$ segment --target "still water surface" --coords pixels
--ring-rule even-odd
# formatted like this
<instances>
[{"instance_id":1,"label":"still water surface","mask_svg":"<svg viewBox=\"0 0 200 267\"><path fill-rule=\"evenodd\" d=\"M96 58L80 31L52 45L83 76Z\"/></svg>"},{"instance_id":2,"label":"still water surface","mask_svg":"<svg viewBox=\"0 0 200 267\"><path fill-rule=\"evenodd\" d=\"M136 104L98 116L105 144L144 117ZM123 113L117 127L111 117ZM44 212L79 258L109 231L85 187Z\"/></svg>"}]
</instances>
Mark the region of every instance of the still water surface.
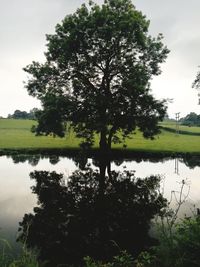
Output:
<instances>
[{"instance_id":1,"label":"still water surface","mask_svg":"<svg viewBox=\"0 0 200 267\"><path fill-rule=\"evenodd\" d=\"M0 237L5 237L11 241L15 241L17 234L18 224L22 219L25 213L33 212L33 207L37 206L37 200L35 195L31 191L31 186L34 185L34 181L30 179L29 175L31 171L38 170L55 171L59 173L63 173L66 179L74 171L78 168L77 164L71 159L66 157L52 158L41 158L37 157L21 158L2 156L0 158L0 224ZM170 200L171 191L180 191L180 184L183 179L187 181L187 185L185 188L184 194L188 194L188 189L190 189L189 195L187 199L190 204L184 212L189 212L191 205L200 203L200 169L199 164L190 164L192 168L188 166L180 159L168 159L156 162L152 162L151 160L137 162L133 158L132 160L116 161L111 164L113 170L119 171L128 170L135 170L135 176L140 178L158 174L162 176L161 190L163 190L166 197ZM95 168L90 158L88 162Z\"/></svg>"}]
</instances>

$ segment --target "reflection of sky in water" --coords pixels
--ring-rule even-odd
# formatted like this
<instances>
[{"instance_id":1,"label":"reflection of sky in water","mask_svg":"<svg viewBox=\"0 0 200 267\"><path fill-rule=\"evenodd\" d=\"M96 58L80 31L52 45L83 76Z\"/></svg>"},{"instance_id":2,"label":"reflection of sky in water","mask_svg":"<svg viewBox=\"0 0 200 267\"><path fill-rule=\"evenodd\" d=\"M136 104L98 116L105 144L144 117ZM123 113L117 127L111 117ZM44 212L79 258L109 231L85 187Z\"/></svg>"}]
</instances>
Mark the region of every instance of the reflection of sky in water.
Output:
<instances>
[{"instance_id":1,"label":"reflection of sky in water","mask_svg":"<svg viewBox=\"0 0 200 267\"><path fill-rule=\"evenodd\" d=\"M30 187L35 183L29 177L29 172L36 170L56 171L59 173L63 173L67 177L77 168L73 160L61 157L59 162L55 165L52 165L47 158L40 160L37 166L31 166L28 162L22 163L14 164L12 158L8 158L3 155L0 159L0 226L4 229L13 229L13 233L17 234L18 222L22 220L24 213L32 212L33 207L36 205L36 199L35 195L31 194L31 190ZM112 163L112 169L123 171L126 165L126 170L136 170L136 177L146 177L152 175L159 174L165 177L163 181L164 193L169 199L172 190L176 191L180 191L180 182L184 179L188 179L191 188L190 189L189 200L193 203L200 201L200 167L196 167L193 169L189 169L184 163L178 162L179 174L175 174L175 160L168 160L163 163L156 163L145 161L139 163L128 161L121 164L120 166L116 166L116 164Z\"/></svg>"},{"instance_id":2,"label":"reflection of sky in water","mask_svg":"<svg viewBox=\"0 0 200 267\"><path fill-rule=\"evenodd\" d=\"M124 169L123 166L126 166L126 170L135 170L135 176L143 178L152 175L160 174L162 178L161 190L168 199L171 199L171 194L172 196L172 202L171 207L176 207L177 203L175 197L179 200L181 186L182 184L182 180L186 180L186 184L183 190L182 201L184 198L184 196L187 196L186 202L182 205L180 210L179 215L185 215L183 214L191 215L191 212L195 212L194 203L196 207L200 207L200 167L196 167L192 169L188 167L183 163L178 160L178 174L176 172L177 167L177 163L175 163L175 159L171 159L164 162L153 163L153 162L144 161L140 163L133 162L124 162L121 166L117 167L113 164L113 168L121 171ZM175 192L172 195L172 191L176 191Z\"/></svg>"},{"instance_id":3,"label":"reflection of sky in water","mask_svg":"<svg viewBox=\"0 0 200 267\"><path fill-rule=\"evenodd\" d=\"M168 160L164 162L153 163L153 162L144 161L140 163L132 162L124 162L121 166L117 167L113 165L114 169L122 171L125 165L127 170L135 170L136 177L142 177L140 178L146 177L150 175L154 175L158 174L163 177L163 181L162 185L164 188L164 192L165 196L169 197L172 190L176 191L180 191L181 184L180 184L183 179L187 181L190 186L190 192L189 196L192 201L200 200L200 168L198 167L191 169L184 164L178 161L178 174L175 173L175 159L171 159L173 160ZM188 193L188 188L189 187L185 186L185 193Z\"/></svg>"}]
</instances>

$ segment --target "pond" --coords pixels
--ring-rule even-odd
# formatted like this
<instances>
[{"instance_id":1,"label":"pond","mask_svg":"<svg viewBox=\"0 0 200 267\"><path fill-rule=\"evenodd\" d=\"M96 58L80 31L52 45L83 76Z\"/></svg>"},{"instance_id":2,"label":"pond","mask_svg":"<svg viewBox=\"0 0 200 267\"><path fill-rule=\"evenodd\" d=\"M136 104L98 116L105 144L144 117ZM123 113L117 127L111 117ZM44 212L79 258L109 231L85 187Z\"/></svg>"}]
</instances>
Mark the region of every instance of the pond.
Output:
<instances>
[{"instance_id":1,"label":"pond","mask_svg":"<svg viewBox=\"0 0 200 267\"><path fill-rule=\"evenodd\" d=\"M13 156L0 156L0 181L1 185L0 192L0 237L5 238L14 244L18 233L19 222L22 221L24 214L29 213L33 213L33 208L37 206L37 199L36 195L32 193L31 187L35 185L35 180L30 178L29 174L34 171L55 171L63 174L65 180L76 170L80 167L80 162L76 159L64 157L50 156L43 157L39 156L30 156L17 155ZM178 197L182 180L186 181L186 185L184 187L183 195L187 195L187 202L182 209L182 213L190 214L195 204L197 208L200 202L200 158L196 157L187 159L178 158L172 159L168 158L159 160L151 159L132 159L116 160L111 162L111 169L117 171L134 170L136 177L144 178L153 175L161 175L161 187L160 189L168 200L172 197L174 198ZM93 169L97 168L94 160L88 159L87 161Z\"/></svg>"}]
</instances>

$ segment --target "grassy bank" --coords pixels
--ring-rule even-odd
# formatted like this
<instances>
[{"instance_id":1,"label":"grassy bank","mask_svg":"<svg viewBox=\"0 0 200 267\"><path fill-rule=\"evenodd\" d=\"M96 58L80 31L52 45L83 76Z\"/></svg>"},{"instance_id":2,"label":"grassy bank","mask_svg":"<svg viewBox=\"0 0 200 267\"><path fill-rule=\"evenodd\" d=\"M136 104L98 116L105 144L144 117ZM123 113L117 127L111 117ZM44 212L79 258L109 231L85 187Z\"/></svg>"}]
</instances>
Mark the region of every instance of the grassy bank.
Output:
<instances>
[{"instance_id":1,"label":"grassy bank","mask_svg":"<svg viewBox=\"0 0 200 267\"><path fill-rule=\"evenodd\" d=\"M191 133L199 133L200 135L200 127L193 127L182 125L179 124L179 130L181 131L185 131ZM176 130L176 122L174 121L165 121L159 124L161 125L161 126L172 129Z\"/></svg>"},{"instance_id":2,"label":"grassy bank","mask_svg":"<svg viewBox=\"0 0 200 267\"><path fill-rule=\"evenodd\" d=\"M0 150L4 151L15 150L29 151L56 150L54 151L63 150L75 150L79 148L80 139L75 138L74 132L70 132L65 138L61 138L50 136L43 136L37 137L32 133L30 131L31 126L37 122L29 120L0 119ZM143 138L141 133L137 131L137 133L133 135L131 139L127 139L127 146L125 150L122 144L113 145L113 148L119 151L120 150L127 153L136 151L138 152L161 153L159 152L168 153L200 153L200 136L193 136L185 134L176 135L175 133L167 131L163 129L162 130L161 134L154 139L156 140L147 140ZM194 127L187 127L185 130L197 132L198 130L200 133L200 128ZM98 148L98 138L96 138L96 142L94 148Z\"/></svg>"}]
</instances>

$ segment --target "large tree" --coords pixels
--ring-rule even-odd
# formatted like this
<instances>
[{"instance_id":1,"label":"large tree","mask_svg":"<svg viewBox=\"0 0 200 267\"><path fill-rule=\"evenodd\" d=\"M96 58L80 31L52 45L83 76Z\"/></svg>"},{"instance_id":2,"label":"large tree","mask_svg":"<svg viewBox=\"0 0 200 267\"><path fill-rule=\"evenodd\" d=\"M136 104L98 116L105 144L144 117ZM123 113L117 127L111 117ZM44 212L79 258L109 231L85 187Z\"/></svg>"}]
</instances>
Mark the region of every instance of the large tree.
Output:
<instances>
[{"instance_id":1,"label":"large tree","mask_svg":"<svg viewBox=\"0 0 200 267\"><path fill-rule=\"evenodd\" d=\"M118 141L119 132L121 137L126 137L138 127L146 138L151 138L160 131L157 122L164 117L166 109L165 102L154 99L150 89L150 82L153 76L160 74L160 63L164 62L169 51L162 43L162 34L155 38L151 37L148 33L149 22L141 12L137 11L130 0L105 0L102 6L95 4L91 1L88 6L84 4L73 14L66 16L62 22L56 26L55 34L47 35L47 43L46 62L42 64L35 62L25 68L26 72L31 75L26 85L29 93L41 100L44 109L38 116L39 122L38 133L46 133L53 132L62 136L65 130L63 126L63 121L71 121L76 132L79 137L84 137L88 143L92 143L94 134L99 134L100 138L99 144L102 150L110 149L112 142Z\"/></svg>"}]
</instances>

